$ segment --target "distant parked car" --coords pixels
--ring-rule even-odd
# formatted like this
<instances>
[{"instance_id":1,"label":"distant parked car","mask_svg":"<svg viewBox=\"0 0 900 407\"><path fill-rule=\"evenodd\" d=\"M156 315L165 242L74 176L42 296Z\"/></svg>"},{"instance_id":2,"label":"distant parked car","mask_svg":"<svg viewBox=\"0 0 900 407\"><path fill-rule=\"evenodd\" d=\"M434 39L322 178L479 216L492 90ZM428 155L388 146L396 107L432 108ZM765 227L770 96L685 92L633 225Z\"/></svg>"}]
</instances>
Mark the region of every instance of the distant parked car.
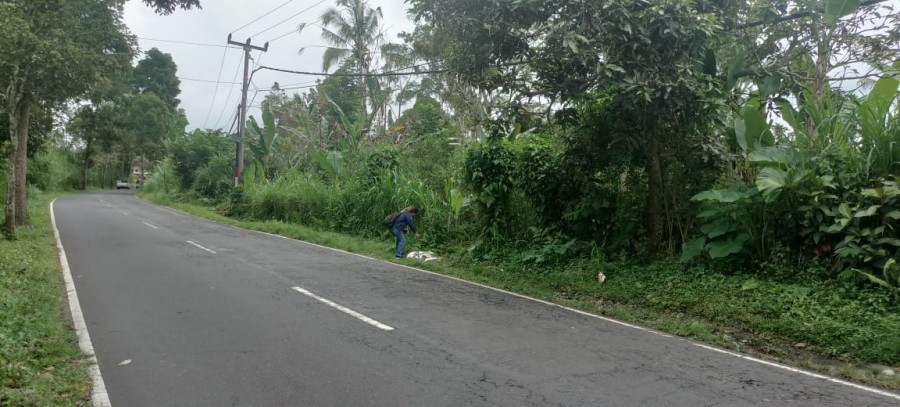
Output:
<instances>
[{"instance_id":1,"label":"distant parked car","mask_svg":"<svg viewBox=\"0 0 900 407\"><path fill-rule=\"evenodd\" d=\"M130 186L128 182L127 181L119 180L116 183L116 188L117 190L122 189L130 189Z\"/></svg>"}]
</instances>

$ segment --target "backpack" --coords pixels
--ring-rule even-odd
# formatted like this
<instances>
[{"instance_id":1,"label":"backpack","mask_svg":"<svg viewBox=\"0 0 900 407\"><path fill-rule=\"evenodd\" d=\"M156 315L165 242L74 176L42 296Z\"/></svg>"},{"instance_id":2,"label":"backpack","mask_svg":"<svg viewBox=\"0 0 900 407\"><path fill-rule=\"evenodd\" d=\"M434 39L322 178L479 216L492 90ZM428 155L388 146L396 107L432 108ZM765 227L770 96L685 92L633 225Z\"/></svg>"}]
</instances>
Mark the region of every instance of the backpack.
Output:
<instances>
[{"instance_id":1,"label":"backpack","mask_svg":"<svg viewBox=\"0 0 900 407\"><path fill-rule=\"evenodd\" d=\"M391 214L384 218L383 223L384 226L389 229L392 228L401 214L401 212L396 212Z\"/></svg>"}]
</instances>

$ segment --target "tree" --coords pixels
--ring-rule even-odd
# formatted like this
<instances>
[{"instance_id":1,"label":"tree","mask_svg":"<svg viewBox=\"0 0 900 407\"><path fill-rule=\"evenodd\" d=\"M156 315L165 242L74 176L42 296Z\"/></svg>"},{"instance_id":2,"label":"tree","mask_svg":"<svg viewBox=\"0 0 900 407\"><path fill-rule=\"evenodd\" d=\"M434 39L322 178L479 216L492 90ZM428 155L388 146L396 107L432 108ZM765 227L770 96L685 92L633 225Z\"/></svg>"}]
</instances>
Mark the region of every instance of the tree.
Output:
<instances>
[{"instance_id":1,"label":"tree","mask_svg":"<svg viewBox=\"0 0 900 407\"><path fill-rule=\"evenodd\" d=\"M145 58L139 61L133 72L133 84L136 92L141 94L152 93L157 95L166 103L170 110L175 111L181 101L177 97L180 93L180 81L177 76L177 66L174 62L170 54L163 53L156 48L147 51Z\"/></svg>"},{"instance_id":2,"label":"tree","mask_svg":"<svg viewBox=\"0 0 900 407\"><path fill-rule=\"evenodd\" d=\"M588 102L599 94L609 95L614 99L607 106L617 109L616 120L630 125L610 128L612 140L631 147L643 162L647 178L646 229L652 251L657 251L668 233L663 221L678 223L674 208L665 201L672 191L671 183L666 182L667 157L678 161L678 156L666 151L712 120L719 103L718 87L713 80L715 61L709 62L719 30L714 14L697 12L696 3L677 0L638 2L627 0L604 0L588 2L553 0L522 2L486 2L475 0L412 0L414 14L420 22L433 27L430 37L443 39L439 50L451 71L482 89L508 92L514 108L518 109L522 98L541 97L560 107L567 108ZM601 135L586 127L582 127L599 141ZM483 16L492 16L487 23Z\"/></svg>"},{"instance_id":3,"label":"tree","mask_svg":"<svg viewBox=\"0 0 900 407\"><path fill-rule=\"evenodd\" d=\"M89 171L94 165L93 157L97 151L109 151L113 143L120 140L121 128L120 112L116 105L111 102L104 102L98 105L86 105L81 107L69 125L69 131L83 142L81 189L87 189L89 181Z\"/></svg>"},{"instance_id":4,"label":"tree","mask_svg":"<svg viewBox=\"0 0 900 407\"><path fill-rule=\"evenodd\" d=\"M792 97L800 102L806 97L812 98L810 105L823 110L832 84L848 88L857 83L872 83L900 57L900 9L879 2L808 0L757 0L742 4L738 10L733 10L734 51L728 59L729 71L729 84L736 85L742 77L755 84L758 96L764 100L784 96ZM807 132L815 143L818 135L812 119L807 118ZM802 94L805 89L810 89L809 95Z\"/></svg>"},{"instance_id":5,"label":"tree","mask_svg":"<svg viewBox=\"0 0 900 407\"><path fill-rule=\"evenodd\" d=\"M29 132L28 125L34 105L51 106L82 94L106 70L127 65L133 55L134 39L125 33L120 0L8 0L0 4L0 86L4 111L9 117L10 146L9 153L7 200L5 208L6 231L10 238L14 237L16 226L24 223L26 218L25 193L26 158Z\"/></svg>"},{"instance_id":6,"label":"tree","mask_svg":"<svg viewBox=\"0 0 900 407\"><path fill-rule=\"evenodd\" d=\"M364 75L368 73L374 56L383 38L381 27L382 12L380 7L372 9L366 0L337 0L337 8L330 8L321 15L322 37L333 46L326 49L323 58L323 70L327 71L332 67L348 59L355 62L357 74ZM367 95L365 77L361 76L357 82L358 89L360 93L362 114L358 118L367 119ZM300 31L305 27L301 26Z\"/></svg>"},{"instance_id":7,"label":"tree","mask_svg":"<svg viewBox=\"0 0 900 407\"><path fill-rule=\"evenodd\" d=\"M154 94L144 94L136 96L130 100L127 118L126 126L132 139L132 143L140 157L140 184L144 183L145 163L148 154L154 159L158 153L162 151L163 143L170 129L173 116L164 101Z\"/></svg>"},{"instance_id":8,"label":"tree","mask_svg":"<svg viewBox=\"0 0 900 407\"><path fill-rule=\"evenodd\" d=\"M180 7L185 10L191 9L192 7L200 8L200 4L199 0L143 0L143 2L155 10L158 14L167 15L172 13L176 8Z\"/></svg>"},{"instance_id":9,"label":"tree","mask_svg":"<svg viewBox=\"0 0 900 407\"><path fill-rule=\"evenodd\" d=\"M340 76L331 76L322 81L317 87L317 93L322 97L319 102L323 104L324 108L322 111L327 112L333 118L333 122L337 122L339 118L334 106L329 103L329 98L349 118L355 122L360 122L364 120L365 111L360 111L357 98L360 88L360 82L348 76L338 75ZM335 73L344 74L351 72L350 61L345 61Z\"/></svg>"}]
</instances>

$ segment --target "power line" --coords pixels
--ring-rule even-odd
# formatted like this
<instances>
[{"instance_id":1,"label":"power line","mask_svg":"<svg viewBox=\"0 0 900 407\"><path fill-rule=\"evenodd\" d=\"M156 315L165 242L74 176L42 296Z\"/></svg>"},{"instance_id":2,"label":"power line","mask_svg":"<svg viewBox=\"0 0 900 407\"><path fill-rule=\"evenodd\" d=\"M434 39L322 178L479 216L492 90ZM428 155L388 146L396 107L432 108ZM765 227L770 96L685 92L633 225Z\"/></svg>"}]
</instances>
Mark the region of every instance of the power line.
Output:
<instances>
[{"instance_id":1,"label":"power line","mask_svg":"<svg viewBox=\"0 0 900 407\"><path fill-rule=\"evenodd\" d=\"M297 33L297 30L291 30L291 31L272 39L266 42L271 43L281 39L288 36L289 35Z\"/></svg>"},{"instance_id":2,"label":"power line","mask_svg":"<svg viewBox=\"0 0 900 407\"><path fill-rule=\"evenodd\" d=\"M228 95L227 95L225 103L221 112L218 118L215 123L214 127L217 127L223 116L225 111L227 110L228 103L233 92L234 86L233 84L229 89ZM237 77L240 72L241 64L239 63L233 77L232 84L236 81Z\"/></svg>"},{"instance_id":3,"label":"power line","mask_svg":"<svg viewBox=\"0 0 900 407\"><path fill-rule=\"evenodd\" d=\"M225 134L231 134L234 128L237 123L239 110L240 107L238 107L238 110L236 110L233 116L232 120L232 124L227 133Z\"/></svg>"},{"instance_id":4,"label":"power line","mask_svg":"<svg viewBox=\"0 0 900 407\"><path fill-rule=\"evenodd\" d=\"M159 42L181 44L199 46L207 47L222 48L238 48L236 47L230 47L226 45L214 44L202 43L183 41L173 40L157 39L141 37L138 37L138 39L146 41Z\"/></svg>"},{"instance_id":5,"label":"power line","mask_svg":"<svg viewBox=\"0 0 900 407\"><path fill-rule=\"evenodd\" d=\"M227 46L223 52L222 59L220 63L220 69L217 78L217 82L214 91L213 97L211 101L205 121L203 127L206 128L216 99L222 72L224 67L225 58L227 54L228 48Z\"/></svg>"},{"instance_id":6,"label":"power line","mask_svg":"<svg viewBox=\"0 0 900 407\"><path fill-rule=\"evenodd\" d=\"M279 40L292 34L298 33L298 29L292 29L292 30L286 33L267 41L267 42L271 43L275 41ZM322 26L314 22L305 22L300 24L315 26L322 28L320 27ZM326 46L317 46L320 47L328 47Z\"/></svg>"},{"instance_id":7,"label":"power line","mask_svg":"<svg viewBox=\"0 0 900 407\"><path fill-rule=\"evenodd\" d=\"M284 3L269 11L246 24L236 29L231 31L231 33L234 33L256 22L274 12L290 3L294 1L295 0L289 0Z\"/></svg>"},{"instance_id":8,"label":"power line","mask_svg":"<svg viewBox=\"0 0 900 407\"><path fill-rule=\"evenodd\" d=\"M218 84L223 82L216 80L202 79L190 78L178 76L178 79L188 81L200 82L207 83L214 83ZM234 85L240 84L238 83L231 83Z\"/></svg>"},{"instance_id":9,"label":"power line","mask_svg":"<svg viewBox=\"0 0 900 407\"><path fill-rule=\"evenodd\" d=\"M277 89L259 89L259 92L271 92L287 90L291 90L304 89L313 88L319 86L318 84L309 84L311 85L293 86L280 87Z\"/></svg>"},{"instance_id":10,"label":"power line","mask_svg":"<svg viewBox=\"0 0 900 407\"><path fill-rule=\"evenodd\" d=\"M250 37L255 37L272 29L300 15L325 2L327 0L320 0L320 1L293 15L260 32L253 35Z\"/></svg>"},{"instance_id":11,"label":"power line","mask_svg":"<svg viewBox=\"0 0 900 407\"><path fill-rule=\"evenodd\" d=\"M374 77L397 76L422 75L426 74L445 73L450 71L447 69L441 69L422 71L393 71L377 73L368 73L364 74L356 73L330 73L320 72L298 71L284 69L265 66L261 66L257 69L262 69L295 74L331 77L331 76L348 77ZM426 64L420 64L409 67L403 69L415 68ZM512 64L515 65L524 64L524 62L522 63Z\"/></svg>"}]
</instances>

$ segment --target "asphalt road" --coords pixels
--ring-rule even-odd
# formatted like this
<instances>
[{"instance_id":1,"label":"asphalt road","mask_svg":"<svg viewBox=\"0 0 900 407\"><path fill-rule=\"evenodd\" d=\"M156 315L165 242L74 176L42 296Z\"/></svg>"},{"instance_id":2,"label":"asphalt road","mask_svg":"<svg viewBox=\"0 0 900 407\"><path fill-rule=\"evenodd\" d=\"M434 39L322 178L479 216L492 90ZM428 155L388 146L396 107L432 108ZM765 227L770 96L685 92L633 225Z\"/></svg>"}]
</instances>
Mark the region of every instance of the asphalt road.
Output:
<instances>
[{"instance_id":1,"label":"asphalt road","mask_svg":"<svg viewBox=\"0 0 900 407\"><path fill-rule=\"evenodd\" d=\"M900 399L704 348L693 343L440 276L300 242L224 226L138 200L126 192L74 195L55 202L56 220L112 406L742 406L898 406Z\"/></svg>"}]
</instances>

